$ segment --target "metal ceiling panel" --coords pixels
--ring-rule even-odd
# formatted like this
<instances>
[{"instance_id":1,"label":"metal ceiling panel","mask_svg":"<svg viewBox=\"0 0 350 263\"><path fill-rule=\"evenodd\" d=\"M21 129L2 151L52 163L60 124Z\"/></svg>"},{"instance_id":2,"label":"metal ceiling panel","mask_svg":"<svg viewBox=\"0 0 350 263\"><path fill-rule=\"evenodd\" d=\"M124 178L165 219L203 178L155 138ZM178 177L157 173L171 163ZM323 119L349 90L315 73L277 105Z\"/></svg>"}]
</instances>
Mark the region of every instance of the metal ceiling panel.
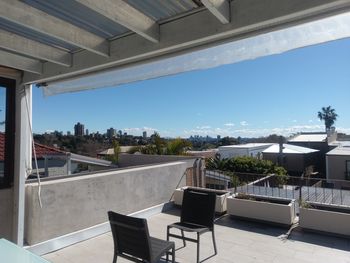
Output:
<instances>
[{"instance_id":1,"label":"metal ceiling panel","mask_svg":"<svg viewBox=\"0 0 350 263\"><path fill-rule=\"evenodd\" d=\"M179 14L189 11L198 7L192 0L140 0L123 0L128 3L140 11L157 21L162 19L166 19Z\"/></svg>"},{"instance_id":2,"label":"metal ceiling panel","mask_svg":"<svg viewBox=\"0 0 350 263\"><path fill-rule=\"evenodd\" d=\"M60 40L46 35L37 31L30 29L27 28L18 24L8 21L2 18L0 18L0 28L15 34L17 34L30 39L55 47L63 49L67 51L69 51L73 52L77 50L79 50L79 48L66 42Z\"/></svg>"},{"instance_id":3,"label":"metal ceiling panel","mask_svg":"<svg viewBox=\"0 0 350 263\"><path fill-rule=\"evenodd\" d=\"M51 15L59 18L72 24L88 31L101 37L108 39L125 33L129 31L128 29L117 23L92 10L81 4L75 1L69 0L20 0L31 6L47 13Z\"/></svg>"}]
</instances>

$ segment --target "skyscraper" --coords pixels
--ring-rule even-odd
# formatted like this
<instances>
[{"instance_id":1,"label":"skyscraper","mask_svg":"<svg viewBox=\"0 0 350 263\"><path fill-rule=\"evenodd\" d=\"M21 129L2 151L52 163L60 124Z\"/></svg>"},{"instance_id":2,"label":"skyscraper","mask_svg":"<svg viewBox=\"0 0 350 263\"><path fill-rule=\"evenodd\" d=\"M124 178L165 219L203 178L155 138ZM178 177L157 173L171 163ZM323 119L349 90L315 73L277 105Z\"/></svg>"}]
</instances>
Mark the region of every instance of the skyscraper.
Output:
<instances>
[{"instance_id":1,"label":"skyscraper","mask_svg":"<svg viewBox=\"0 0 350 263\"><path fill-rule=\"evenodd\" d=\"M143 139L146 139L147 137L147 132L145 131L143 131Z\"/></svg>"},{"instance_id":2,"label":"skyscraper","mask_svg":"<svg viewBox=\"0 0 350 263\"><path fill-rule=\"evenodd\" d=\"M84 130L84 125L79 122L74 126L74 135L77 136L83 136L84 134L85 128Z\"/></svg>"},{"instance_id":3,"label":"skyscraper","mask_svg":"<svg viewBox=\"0 0 350 263\"><path fill-rule=\"evenodd\" d=\"M110 129L107 129L107 138L111 139L115 137L116 135L116 129L115 129L111 127Z\"/></svg>"}]
</instances>

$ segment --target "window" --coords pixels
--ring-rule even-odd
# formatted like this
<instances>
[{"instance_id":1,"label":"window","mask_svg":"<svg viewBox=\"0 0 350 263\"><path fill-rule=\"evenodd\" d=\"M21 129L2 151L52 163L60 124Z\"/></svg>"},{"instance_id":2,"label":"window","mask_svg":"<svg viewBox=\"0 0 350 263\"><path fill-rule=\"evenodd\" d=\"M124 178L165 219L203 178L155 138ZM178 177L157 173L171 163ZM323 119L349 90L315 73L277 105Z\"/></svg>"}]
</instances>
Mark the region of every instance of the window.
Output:
<instances>
[{"instance_id":1,"label":"window","mask_svg":"<svg viewBox=\"0 0 350 263\"><path fill-rule=\"evenodd\" d=\"M3 78L0 77L0 188L7 188L11 187L13 182L14 166L14 157L15 117L15 88L16 84L14 80Z\"/></svg>"}]
</instances>

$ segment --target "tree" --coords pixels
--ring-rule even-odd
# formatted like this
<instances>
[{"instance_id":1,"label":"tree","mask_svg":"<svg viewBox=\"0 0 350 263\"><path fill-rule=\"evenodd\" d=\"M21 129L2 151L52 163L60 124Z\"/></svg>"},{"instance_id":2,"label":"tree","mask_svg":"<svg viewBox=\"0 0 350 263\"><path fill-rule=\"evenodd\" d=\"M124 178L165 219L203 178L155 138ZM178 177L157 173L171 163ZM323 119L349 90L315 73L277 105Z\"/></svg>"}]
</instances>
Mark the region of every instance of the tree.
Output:
<instances>
[{"instance_id":1,"label":"tree","mask_svg":"<svg viewBox=\"0 0 350 263\"><path fill-rule=\"evenodd\" d=\"M322 111L319 111L318 114L318 118L325 123L325 127L326 131L330 129L333 125L337 119L338 115L335 113L335 109L331 108L331 106L327 106L329 107L322 107Z\"/></svg>"}]
</instances>

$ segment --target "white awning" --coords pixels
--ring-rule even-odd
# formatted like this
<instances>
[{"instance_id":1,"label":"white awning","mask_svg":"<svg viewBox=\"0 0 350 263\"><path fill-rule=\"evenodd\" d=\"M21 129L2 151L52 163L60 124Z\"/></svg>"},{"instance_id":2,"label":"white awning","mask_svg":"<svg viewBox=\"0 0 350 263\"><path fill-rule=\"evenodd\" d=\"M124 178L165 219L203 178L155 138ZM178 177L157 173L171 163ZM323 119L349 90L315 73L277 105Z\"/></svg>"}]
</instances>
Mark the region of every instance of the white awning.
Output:
<instances>
[{"instance_id":1,"label":"white awning","mask_svg":"<svg viewBox=\"0 0 350 263\"><path fill-rule=\"evenodd\" d=\"M106 87L114 87L122 84L176 74L184 72L211 68L219 66L243 61L280 53L299 48L322 43L339 39L350 37L350 13L343 14L300 25L281 30L276 31L245 39L240 40L193 52L176 56L161 59L147 63L86 75L59 82L49 82L43 88L45 96L49 96L63 93L94 89Z\"/></svg>"}]
</instances>

